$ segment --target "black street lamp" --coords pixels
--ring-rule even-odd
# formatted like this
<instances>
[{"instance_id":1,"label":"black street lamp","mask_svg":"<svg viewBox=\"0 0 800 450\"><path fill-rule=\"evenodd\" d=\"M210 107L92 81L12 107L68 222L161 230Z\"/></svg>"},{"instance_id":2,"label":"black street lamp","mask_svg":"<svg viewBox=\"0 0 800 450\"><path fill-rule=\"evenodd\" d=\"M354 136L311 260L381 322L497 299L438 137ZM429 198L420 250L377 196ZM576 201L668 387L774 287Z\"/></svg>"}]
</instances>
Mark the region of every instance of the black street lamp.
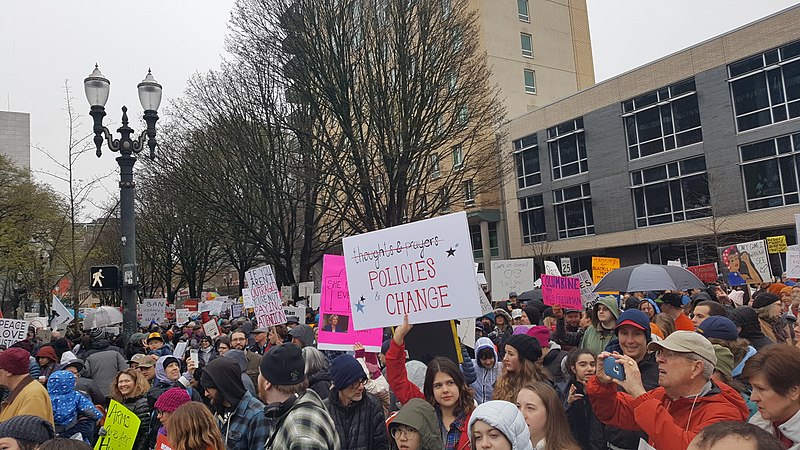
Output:
<instances>
[{"instance_id":1,"label":"black street lamp","mask_svg":"<svg viewBox=\"0 0 800 450\"><path fill-rule=\"evenodd\" d=\"M146 136L150 159L155 158L156 136L155 124L158 119L157 111L162 98L162 86L156 82L149 70L144 80L137 86L139 99L144 111L144 119L148 127L136 138L130 138L135 131L128 126L127 107L122 107L122 126L116 130L122 137L113 140L110 132L102 123L111 83L102 74L96 65L92 74L84 80L85 94L91 107L90 114L94 120L94 142L97 148L96 153L99 158L102 153L101 148L105 137L109 150L121 153L116 159L120 168L120 213L122 274L121 293L123 308L123 334L128 338L137 328L137 295L138 279L136 269L136 242L134 200L135 185L133 179L133 167L137 159L136 157L143 149Z\"/></svg>"}]
</instances>

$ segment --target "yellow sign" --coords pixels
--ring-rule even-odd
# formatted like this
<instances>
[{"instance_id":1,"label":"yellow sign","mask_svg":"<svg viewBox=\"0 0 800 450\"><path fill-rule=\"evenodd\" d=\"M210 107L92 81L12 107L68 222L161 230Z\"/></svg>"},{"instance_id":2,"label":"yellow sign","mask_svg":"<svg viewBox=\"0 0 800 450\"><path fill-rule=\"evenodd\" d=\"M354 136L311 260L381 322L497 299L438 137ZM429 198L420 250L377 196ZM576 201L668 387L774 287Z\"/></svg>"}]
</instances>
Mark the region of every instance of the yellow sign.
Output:
<instances>
[{"instance_id":1,"label":"yellow sign","mask_svg":"<svg viewBox=\"0 0 800 450\"><path fill-rule=\"evenodd\" d=\"M592 256L592 273L593 283L596 284L609 272L620 267L620 261L618 258L604 257L596 257Z\"/></svg>"},{"instance_id":2,"label":"yellow sign","mask_svg":"<svg viewBox=\"0 0 800 450\"><path fill-rule=\"evenodd\" d=\"M132 450L136 436L139 430L141 421L135 414L120 403L114 400L111 400L107 413L104 426L106 433L99 438L93 450Z\"/></svg>"},{"instance_id":3,"label":"yellow sign","mask_svg":"<svg viewBox=\"0 0 800 450\"><path fill-rule=\"evenodd\" d=\"M767 240L768 252L772 254L775 253L785 253L787 249L786 236L784 235L779 236L767 237L766 240Z\"/></svg>"}]
</instances>

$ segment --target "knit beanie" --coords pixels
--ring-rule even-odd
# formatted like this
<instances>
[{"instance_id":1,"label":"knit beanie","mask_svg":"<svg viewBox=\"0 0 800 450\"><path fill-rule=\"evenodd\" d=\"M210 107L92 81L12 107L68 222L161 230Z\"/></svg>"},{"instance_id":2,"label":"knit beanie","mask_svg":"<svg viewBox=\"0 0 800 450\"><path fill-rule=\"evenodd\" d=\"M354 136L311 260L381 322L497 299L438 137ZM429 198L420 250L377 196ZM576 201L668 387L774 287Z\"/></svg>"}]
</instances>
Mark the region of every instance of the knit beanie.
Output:
<instances>
[{"instance_id":1,"label":"knit beanie","mask_svg":"<svg viewBox=\"0 0 800 450\"><path fill-rule=\"evenodd\" d=\"M105 337L105 333L103 329L99 328L92 328L89 334L91 339L94 340L99 340L104 338Z\"/></svg>"},{"instance_id":2,"label":"knit beanie","mask_svg":"<svg viewBox=\"0 0 800 450\"><path fill-rule=\"evenodd\" d=\"M772 283L767 289L767 291L774 294L779 295L783 289L787 287L785 284L781 283Z\"/></svg>"},{"instance_id":3,"label":"knit beanie","mask_svg":"<svg viewBox=\"0 0 800 450\"><path fill-rule=\"evenodd\" d=\"M527 335L535 338L541 347L549 347L550 335L550 331L548 327L540 325L537 325L532 327L527 331Z\"/></svg>"},{"instance_id":4,"label":"knit beanie","mask_svg":"<svg viewBox=\"0 0 800 450\"><path fill-rule=\"evenodd\" d=\"M28 415L19 415L11 418L0 423L0 437L7 437L33 443L39 445L55 437L53 425L48 421L38 416Z\"/></svg>"},{"instance_id":5,"label":"knit beanie","mask_svg":"<svg viewBox=\"0 0 800 450\"><path fill-rule=\"evenodd\" d=\"M772 292L761 292L753 301L752 307L757 310L764 307L768 306L780 301L780 297Z\"/></svg>"},{"instance_id":6,"label":"knit beanie","mask_svg":"<svg viewBox=\"0 0 800 450\"><path fill-rule=\"evenodd\" d=\"M10 348L0 353L0 369L6 370L8 372L12 375L21 375L28 374L30 370L30 353L21 348Z\"/></svg>"},{"instance_id":7,"label":"knit beanie","mask_svg":"<svg viewBox=\"0 0 800 450\"><path fill-rule=\"evenodd\" d=\"M339 390L344 389L357 381L366 379L367 378L364 370L357 360L352 356L347 354L343 354L335 358L332 362L329 369L334 386Z\"/></svg>"},{"instance_id":8,"label":"knit beanie","mask_svg":"<svg viewBox=\"0 0 800 450\"><path fill-rule=\"evenodd\" d=\"M390 347L391 341L391 339L386 339L386 340L382 342L380 354L386 355Z\"/></svg>"},{"instance_id":9,"label":"knit beanie","mask_svg":"<svg viewBox=\"0 0 800 450\"><path fill-rule=\"evenodd\" d=\"M155 408L169 413L173 412L182 405L191 401L191 399L188 393L184 388L175 387L167 390L159 396L155 403Z\"/></svg>"},{"instance_id":10,"label":"knit beanie","mask_svg":"<svg viewBox=\"0 0 800 450\"><path fill-rule=\"evenodd\" d=\"M59 361L54 348L50 345L43 345L37 352L35 356L38 358L43 357L50 359L50 361L56 363Z\"/></svg>"},{"instance_id":11,"label":"knit beanie","mask_svg":"<svg viewBox=\"0 0 800 450\"><path fill-rule=\"evenodd\" d=\"M718 344L713 344L715 354L717 358L717 362L714 369L724 374L729 378L731 378L734 364L734 358L732 352L727 348Z\"/></svg>"},{"instance_id":12,"label":"knit beanie","mask_svg":"<svg viewBox=\"0 0 800 450\"><path fill-rule=\"evenodd\" d=\"M523 335L513 335L507 339L506 344L516 349L520 357L528 360L532 362L536 362L541 358L542 354L540 343L534 338L525 334Z\"/></svg>"},{"instance_id":13,"label":"knit beanie","mask_svg":"<svg viewBox=\"0 0 800 450\"><path fill-rule=\"evenodd\" d=\"M263 377L273 385L294 385L300 383L306 378L305 373L305 363L303 358L301 349L296 345L290 343L286 343L272 347L262 358L260 365L260 372Z\"/></svg>"},{"instance_id":14,"label":"knit beanie","mask_svg":"<svg viewBox=\"0 0 800 450\"><path fill-rule=\"evenodd\" d=\"M541 322L541 318L539 310L532 306L528 306L523 308L523 312L528 318L531 325L539 325Z\"/></svg>"}]
</instances>

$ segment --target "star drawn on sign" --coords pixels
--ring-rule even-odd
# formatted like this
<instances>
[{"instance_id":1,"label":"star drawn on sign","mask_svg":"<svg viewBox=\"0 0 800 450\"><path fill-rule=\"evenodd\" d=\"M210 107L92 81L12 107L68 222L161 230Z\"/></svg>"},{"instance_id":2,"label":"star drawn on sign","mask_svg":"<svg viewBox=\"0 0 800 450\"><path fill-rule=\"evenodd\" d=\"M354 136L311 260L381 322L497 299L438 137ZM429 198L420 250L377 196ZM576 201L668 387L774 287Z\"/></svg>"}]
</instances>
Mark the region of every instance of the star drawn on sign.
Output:
<instances>
[{"instance_id":1,"label":"star drawn on sign","mask_svg":"<svg viewBox=\"0 0 800 450\"><path fill-rule=\"evenodd\" d=\"M366 299L364 299L366 298L362 295L359 300L359 303L364 303Z\"/></svg>"},{"instance_id":2,"label":"star drawn on sign","mask_svg":"<svg viewBox=\"0 0 800 450\"><path fill-rule=\"evenodd\" d=\"M364 309L365 305L361 303L354 303L357 309L357 313L358 312L364 313Z\"/></svg>"},{"instance_id":3,"label":"star drawn on sign","mask_svg":"<svg viewBox=\"0 0 800 450\"><path fill-rule=\"evenodd\" d=\"M456 250L451 247L447 250L446 249L447 257L449 257L454 256L454 254Z\"/></svg>"}]
</instances>

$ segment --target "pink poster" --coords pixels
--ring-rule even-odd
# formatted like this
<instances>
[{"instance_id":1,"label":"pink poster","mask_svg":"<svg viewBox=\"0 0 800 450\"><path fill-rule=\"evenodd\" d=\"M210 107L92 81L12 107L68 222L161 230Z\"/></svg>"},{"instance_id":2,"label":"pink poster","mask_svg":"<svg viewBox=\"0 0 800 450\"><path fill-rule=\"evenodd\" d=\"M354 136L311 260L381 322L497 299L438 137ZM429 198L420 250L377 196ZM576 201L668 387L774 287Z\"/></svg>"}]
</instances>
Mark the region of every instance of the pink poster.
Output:
<instances>
[{"instance_id":1,"label":"pink poster","mask_svg":"<svg viewBox=\"0 0 800 450\"><path fill-rule=\"evenodd\" d=\"M543 302L547 305L558 305L566 309L572 309L581 310L583 307L581 300L581 296L579 282L578 278L557 276L542 274L541 278Z\"/></svg>"},{"instance_id":2,"label":"pink poster","mask_svg":"<svg viewBox=\"0 0 800 450\"><path fill-rule=\"evenodd\" d=\"M325 350L352 350L355 343L360 342L368 352L379 352L382 342L382 328L361 330L357 331L353 329L351 317L352 313L351 309L354 304L357 308L356 313L363 313L358 302L351 302L348 288L344 256L324 254L321 290L318 348Z\"/></svg>"}]
</instances>

